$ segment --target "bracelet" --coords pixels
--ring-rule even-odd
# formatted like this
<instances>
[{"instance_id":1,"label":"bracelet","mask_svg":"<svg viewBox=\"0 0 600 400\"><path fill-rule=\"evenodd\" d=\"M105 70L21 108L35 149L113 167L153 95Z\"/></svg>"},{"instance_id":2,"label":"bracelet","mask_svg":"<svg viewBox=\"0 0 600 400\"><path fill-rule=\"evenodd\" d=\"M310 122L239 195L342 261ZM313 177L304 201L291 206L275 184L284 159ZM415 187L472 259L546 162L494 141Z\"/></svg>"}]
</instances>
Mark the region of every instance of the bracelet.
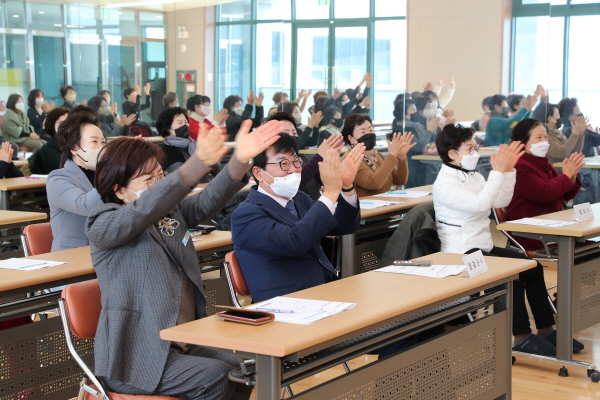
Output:
<instances>
[{"instance_id":1,"label":"bracelet","mask_svg":"<svg viewBox=\"0 0 600 400\"><path fill-rule=\"evenodd\" d=\"M352 192L355 188L355 184L353 181L352 187L349 189L342 188L342 192Z\"/></svg>"}]
</instances>

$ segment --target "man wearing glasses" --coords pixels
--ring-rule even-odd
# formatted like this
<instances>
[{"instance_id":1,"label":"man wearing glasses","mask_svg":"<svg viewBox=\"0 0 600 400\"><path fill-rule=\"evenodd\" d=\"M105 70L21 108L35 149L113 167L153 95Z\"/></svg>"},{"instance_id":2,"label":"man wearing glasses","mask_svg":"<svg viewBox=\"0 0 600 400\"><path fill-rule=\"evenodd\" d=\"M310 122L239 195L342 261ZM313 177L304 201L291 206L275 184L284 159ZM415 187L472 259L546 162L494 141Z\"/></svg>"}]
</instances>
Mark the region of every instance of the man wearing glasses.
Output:
<instances>
[{"instance_id":1,"label":"man wearing glasses","mask_svg":"<svg viewBox=\"0 0 600 400\"><path fill-rule=\"evenodd\" d=\"M302 162L298 156L297 141L289 135L282 134L279 140L255 158L252 173L258 185L252 188L246 200L237 208L232 217L232 234L235 251L254 302L261 301L325 283L337 279L336 272L320 246L321 237L326 234L339 235L352 233L358 228L360 216L359 205L353 182L364 151L364 144L357 145L341 163L337 150L329 149L319 167L323 190L322 196L315 203L307 194L298 191L301 178Z\"/></svg>"}]
</instances>

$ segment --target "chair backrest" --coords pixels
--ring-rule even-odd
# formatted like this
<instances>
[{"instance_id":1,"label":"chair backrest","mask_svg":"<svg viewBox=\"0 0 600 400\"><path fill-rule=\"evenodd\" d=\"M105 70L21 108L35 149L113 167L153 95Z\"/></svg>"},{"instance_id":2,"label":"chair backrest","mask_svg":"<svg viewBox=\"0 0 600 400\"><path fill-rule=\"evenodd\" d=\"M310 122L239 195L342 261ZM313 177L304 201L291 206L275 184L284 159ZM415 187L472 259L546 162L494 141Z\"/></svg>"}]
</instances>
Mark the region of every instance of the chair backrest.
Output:
<instances>
[{"instance_id":1,"label":"chair backrest","mask_svg":"<svg viewBox=\"0 0 600 400\"><path fill-rule=\"evenodd\" d=\"M50 253L51 251L53 238L50 221L45 223L32 224L25 227L23 231L24 241L28 256Z\"/></svg>"},{"instance_id":2,"label":"chair backrest","mask_svg":"<svg viewBox=\"0 0 600 400\"><path fill-rule=\"evenodd\" d=\"M227 253L225 257L226 267L229 270L234 289L237 294L244 296L250 296L250 292L247 285L244 277L238 260L234 251Z\"/></svg>"},{"instance_id":3,"label":"chair backrest","mask_svg":"<svg viewBox=\"0 0 600 400\"><path fill-rule=\"evenodd\" d=\"M73 335L79 338L88 339L94 339L101 310L101 293L97 279L68 285L62 292L61 296L64 301L69 323L69 327Z\"/></svg>"},{"instance_id":4,"label":"chair backrest","mask_svg":"<svg viewBox=\"0 0 600 400\"><path fill-rule=\"evenodd\" d=\"M503 223L507 221L507 217L506 210L503 208L494 208L493 211L495 219L496 219L496 223L499 224Z\"/></svg>"}]
</instances>

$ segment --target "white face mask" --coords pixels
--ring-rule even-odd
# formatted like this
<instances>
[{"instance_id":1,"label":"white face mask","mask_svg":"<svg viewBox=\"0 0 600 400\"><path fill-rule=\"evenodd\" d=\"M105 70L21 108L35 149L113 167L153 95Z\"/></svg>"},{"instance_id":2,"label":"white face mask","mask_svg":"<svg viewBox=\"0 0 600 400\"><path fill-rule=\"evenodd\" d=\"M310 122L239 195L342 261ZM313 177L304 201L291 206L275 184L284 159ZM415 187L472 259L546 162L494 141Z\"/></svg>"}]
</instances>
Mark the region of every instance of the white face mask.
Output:
<instances>
[{"instance_id":1,"label":"white face mask","mask_svg":"<svg viewBox=\"0 0 600 400\"><path fill-rule=\"evenodd\" d=\"M135 194L138 198L139 199L144 191L145 191L148 189L144 189L136 191L130 190L129 188L125 188L126 190L131 192ZM126 201L128 202L128 200L123 200Z\"/></svg>"},{"instance_id":2,"label":"white face mask","mask_svg":"<svg viewBox=\"0 0 600 400\"><path fill-rule=\"evenodd\" d=\"M302 120L302 115L297 113L294 113L292 114L296 122L296 124L300 124Z\"/></svg>"},{"instance_id":3,"label":"white face mask","mask_svg":"<svg viewBox=\"0 0 600 400\"><path fill-rule=\"evenodd\" d=\"M73 103L75 102L76 98L76 94L68 94L70 95L66 95L65 98L68 102Z\"/></svg>"},{"instance_id":4,"label":"white face mask","mask_svg":"<svg viewBox=\"0 0 600 400\"><path fill-rule=\"evenodd\" d=\"M200 110L203 115L208 116L211 112L211 107L209 106L202 105L201 107L200 105ZM241 116L241 113L240 114Z\"/></svg>"},{"instance_id":5,"label":"white face mask","mask_svg":"<svg viewBox=\"0 0 600 400\"><path fill-rule=\"evenodd\" d=\"M44 98L36 98L35 100L35 104L38 106L42 106L44 102Z\"/></svg>"},{"instance_id":6,"label":"white face mask","mask_svg":"<svg viewBox=\"0 0 600 400\"><path fill-rule=\"evenodd\" d=\"M530 144L530 148L529 149L534 156L539 157L545 157L548 151L549 147L549 142L547 141L543 141L545 142L540 142L532 144Z\"/></svg>"},{"instance_id":7,"label":"white face mask","mask_svg":"<svg viewBox=\"0 0 600 400\"><path fill-rule=\"evenodd\" d=\"M437 114L436 110L432 108L433 109L426 109L423 111L423 115L427 118L431 118L436 116Z\"/></svg>"},{"instance_id":8,"label":"white face mask","mask_svg":"<svg viewBox=\"0 0 600 400\"><path fill-rule=\"evenodd\" d=\"M437 110L437 109L439 106L439 104L437 100L435 100L431 102L431 106L433 110Z\"/></svg>"},{"instance_id":9,"label":"white face mask","mask_svg":"<svg viewBox=\"0 0 600 400\"><path fill-rule=\"evenodd\" d=\"M236 112L236 114L241 116L244 110L244 108L242 107L237 107L233 110L235 114Z\"/></svg>"},{"instance_id":10,"label":"white face mask","mask_svg":"<svg viewBox=\"0 0 600 400\"><path fill-rule=\"evenodd\" d=\"M276 195L287 198L293 198L296 194L299 188L301 180L301 173L292 173L287 175L283 177L273 177L265 171L264 172L268 175L274 179L274 181L272 184L268 184Z\"/></svg>"},{"instance_id":11,"label":"white face mask","mask_svg":"<svg viewBox=\"0 0 600 400\"><path fill-rule=\"evenodd\" d=\"M86 148L80 147L81 151L84 152L84 157L78 154L77 155L84 163L87 168L95 171L98 159L98 155L102 148Z\"/></svg>"},{"instance_id":12,"label":"white face mask","mask_svg":"<svg viewBox=\"0 0 600 400\"><path fill-rule=\"evenodd\" d=\"M24 107L24 103L22 102L20 102L15 104L15 108L20 111L23 111Z\"/></svg>"},{"instance_id":13,"label":"white face mask","mask_svg":"<svg viewBox=\"0 0 600 400\"><path fill-rule=\"evenodd\" d=\"M474 154L464 155L461 154L462 158L460 162L461 167L465 169L470 171L475 170L476 167L480 156L477 152L472 153Z\"/></svg>"}]
</instances>

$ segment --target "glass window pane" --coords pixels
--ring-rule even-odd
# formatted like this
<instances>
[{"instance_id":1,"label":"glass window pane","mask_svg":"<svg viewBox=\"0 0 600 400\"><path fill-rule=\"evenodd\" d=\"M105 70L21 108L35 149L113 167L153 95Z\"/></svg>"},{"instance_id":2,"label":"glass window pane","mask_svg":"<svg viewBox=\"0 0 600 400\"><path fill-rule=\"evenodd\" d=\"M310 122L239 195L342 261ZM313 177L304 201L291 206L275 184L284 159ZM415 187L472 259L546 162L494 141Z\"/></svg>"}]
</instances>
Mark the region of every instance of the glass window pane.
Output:
<instances>
[{"instance_id":1,"label":"glass window pane","mask_svg":"<svg viewBox=\"0 0 600 400\"><path fill-rule=\"evenodd\" d=\"M0 27L11 28L25 28L25 2L22 0L6 0L0 3Z\"/></svg>"},{"instance_id":2,"label":"glass window pane","mask_svg":"<svg viewBox=\"0 0 600 400\"><path fill-rule=\"evenodd\" d=\"M295 2L296 6L296 19L325 19L329 18L330 2L328 1L324 4L319 0L304 0L298 1Z\"/></svg>"},{"instance_id":3,"label":"glass window pane","mask_svg":"<svg viewBox=\"0 0 600 400\"><path fill-rule=\"evenodd\" d=\"M406 0L375 0L375 16L378 17L406 16L406 9L407 7Z\"/></svg>"},{"instance_id":4,"label":"glass window pane","mask_svg":"<svg viewBox=\"0 0 600 400\"><path fill-rule=\"evenodd\" d=\"M70 43L71 57L71 75L72 85L75 89L77 94L77 103L87 100L96 95L101 88L101 47L98 40L72 38Z\"/></svg>"},{"instance_id":5,"label":"glass window pane","mask_svg":"<svg viewBox=\"0 0 600 400\"><path fill-rule=\"evenodd\" d=\"M370 0L347 0L339 1L339 0L334 2L334 18L368 18L370 15Z\"/></svg>"},{"instance_id":6,"label":"glass window pane","mask_svg":"<svg viewBox=\"0 0 600 400\"><path fill-rule=\"evenodd\" d=\"M17 93L25 98L28 93L27 80L27 72L26 53L22 50L26 48L26 35L0 34L0 46L5 50L0 52L0 99L5 101L10 94Z\"/></svg>"},{"instance_id":7,"label":"glass window pane","mask_svg":"<svg viewBox=\"0 0 600 400\"><path fill-rule=\"evenodd\" d=\"M302 28L297 30L297 57L299 65L305 65L306 68L297 67L297 83L296 87L299 89L309 89L322 90L327 88L329 48L328 44L329 40L329 28ZM308 101L312 101L311 97Z\"/></svg>"},{"instance_id":8,"label":"glass window pane","mask_svg":"<svg viewBox=\"0 0 600 400\"><path fill-rule=\"evenodd\" d=\"M256 48L256 83L257 91L265 93L264 107L267 112L272 104L271 100L275 92L283 91L289 94L291 73L291 28L290 24L275 23L277 24L258 24L257 29L256 42L262 44Z\"/></svg>"},{"instance_id":9,"label":"glass window pane","mask_svg":"<svg viewBox=\"0 0 600 400\"><path fill-rule=\"evenodd\" d=\"M526 5L529 4L537 4L550 3L550 0L522 0L522 4Z\"/></svg>"},{"instance_id":10,"label":"glass window pane","mask_svg":"<svg viewBox=\"0 0 600 400\"><path fill-rule=\"evenodd\" d=\"M251 0L243 0L222 4L220 6L220 10L219 21L223 22L227 22L247 20L251 19Z\"/></svg>"},{"instance_id":11,"label":"glass window pane","mask_svg":"<svg viewBox=\"0 0 600 400\"><path fill-rule=\"evenodd\" d=\"M140 12L140 25L141 29L142 37L148 38L161 39L165 39L165 28L164 15L160 13L154 13Z\"/></svg>"},{"instance_id":12,"label":"glass window pane","mask_svg":"<svg viewBox=\"0 0 600 400\"><path fill-rule=\"evenodd\" d=\"M109 42L107 45L108 67L108 81L103 87L110 91L113 99L120 104L124 101L124 90L128 88L133 88L135 81L135 49L133 45L124 45L117 42L113 44Z\"/></svg>"},{"instance_id":13,"label":"glass window pane","mask_svg":"<svg viewBox=\"0 0 600 400\"><path fill-rule=\"evenodd\" d=\"M121 10L108 8L110 17L101 21L103 34L108 35L131 36L138 36L137 24L135 18L135 11Z\"/></svg>"},{"instance_id":14,"label":"glass window pane","mask_svg":"<svg viewBox=\"0 0 600 400\"><path fill-rule=\"evenodd\" d=\"M48 102L55 101L57 106L63 105L63 99L60 97L59 88L65 85L64 72L64 55L63 50L64 42L64 38L34 36L33 40L35 63L35 86L44 92L45 98Z\"/></svg>"},{"instance_id":15,"label":"glass window pane","mask_svg":"<svg viewBox=\"0 0 600 400\"><path fill-rule=\"evenodd\" d=\"M98 30L96 18L96 8L92 6L87 6L67 5L67 28L72 32L84 34L97 34Z\"/></svg>"},{"instance_id":16,"label":"glass window pane","mask_svg":"<svg viewBox=\"0 0 600 400\"><path fill-rule=\"evenodd\" d=\"M373 99L374 121L382 122L393 120L392 110L395 97L406 90L406 73L407 39L406 20L391 20L389 21L375 21L374 65L374 88Z\"/></svg>"},{"instance_id":17,"label":"glass window pane","mask_svg":"<svg viewBox=\"0 0 600 400\"><path fill-rule=\"evenodd\" d=\"M228 95L237 95L245 99L251 89L250 86L250 53L251 49L250 32L250 25L229 25L229 26L219 26L218 60L217 65L219 69L218 96L218 101L219 106Z\"/></svg>"},{"instance_id":18,"label":"glass window pane","mask_svg":"<svg viewBox=\"0 0 600 400\"><path fill-rule=\"evenodd\" d=\"M354 88L359 84L366 72L367 52L367 27L359 26L357 27L344 27L335 29L335 57L333 73L333 78L334 86L341 89Z\"/></svg>"},{"instance_id":19,"label":"glass window pane","mask_svg":"<svg viewBox=\"0 0 600 400\"><path fill-rule=\"evenodd\" d=\"M146 42L142 44L142 82L140 82L140 87L148 81L152 83L150 92L151 98L151 107L142 112L142 120L153 126L158 116L162 110L162 97L165 93L164 89L166 86L166 50L165 43L155 42ZM157 90L158 86L162 90Z\"/></svg>"},{"instance_id":20,"label":"glass window pane","mask_svg":"<svg viewBox=\"0 0 600 400\"><path fill-rule=\"evenodd\" d=\"M571 4L593 4L600 3L600 1L596 0L571 0Z\"/></svg>"},{"instance_id":21,"label":"glass window pane","mask_svg":"<svg viewBox=\"0 0 600 400\"><path fill-rule=\"evenodd\" d=\"M597 63L592 61L590 57L590 39L596 37L598 27L600 23L600 16L596 15L592 16L583 16L571 17L569 36L568 84L568 97L576 97L582 113L589 117L590 123L594 126L600 125L600 109L597 104L600 104L600 81L596 78L598 73Z\"/></svg>"},{"instance_id":22,"label":"glass window pane","mask_svg":"<svg viewBox=\"0 0 600 400\"><path fill-rule=\"evenodd\" d=\"M514 89L515 93L530 94L535 90L537 84L542 84L549 92L551 101L556 102L560 99L560 93L562 93L562 59L564 18L552 18L545 16L538 17L521 17L516 20L516 32L514 64Z\"/></svg>"},{"instance_id":23,"label":"glass window pane","mask_svg":"<svg viewBox=\"0 0 600 400\"><path fill-rule=\"evenodd\" d=\"M269 20L287 20L291 19L291 0L257 0L257 19L262 20L266 19Z\"/></svg>"},{"instance_id":24,"label":"glass window pane","mask_svg":"<svg viewBox=\"0 0 600 400\"><path fill-rule=\"evenodd\" d=\"M56 31L62 31L63 29L62 22L63 24L61 5L59 4L37 3L29 3L30 5L32 25L33 29L37 30Z\"/></svg>"}]
</instances>

